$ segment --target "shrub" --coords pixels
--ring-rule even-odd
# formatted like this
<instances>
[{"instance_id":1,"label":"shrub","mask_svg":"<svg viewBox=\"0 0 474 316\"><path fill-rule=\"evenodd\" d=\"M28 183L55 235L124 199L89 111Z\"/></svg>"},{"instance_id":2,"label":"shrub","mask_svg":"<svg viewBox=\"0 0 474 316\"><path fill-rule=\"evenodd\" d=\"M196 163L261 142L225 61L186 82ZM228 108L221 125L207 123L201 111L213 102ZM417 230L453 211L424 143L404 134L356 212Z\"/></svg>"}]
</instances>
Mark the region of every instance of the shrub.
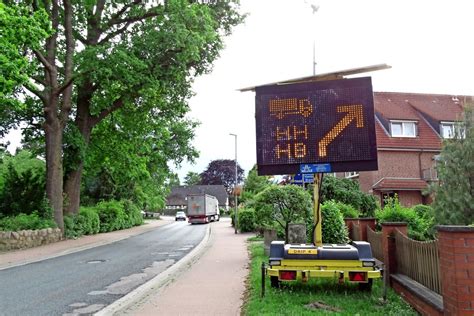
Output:
<instances>
[{"instance_id":1,"label":"shrub","mask_svg":"<svg viewBox=\"0 0 474 316\"><path fill-rule=\"evenodd\" d=\"M250 209L244 209L239 211L238 216L238 220L239 220L238 224L240 232L251 232L255 230L255 212L254 210L249 208Z\"/></svg>"},{"instance_id":2,"label":"shrub","mask_svg":"<svg viewBox=\"0 0 474 316\"><path fill-rule=\"evenodd\" d=\"M128 200L123 200L124 210L127 217L125 226L127 226L123 228L127 228L140 225L143 224L143 217L140 211L140 210L132 201Z\"/></svg>"},{"instance_id":3,"label":"shrub","mask_svg":"<svg viewBox=\"0 0 474 316\"><path fill-rule=\"evenodd\" d=\"M100 230L100 223L99 216L96 211L93 207L81 207L79 213L75 215L69 215L64 217L65 234L66 238L76 238L85 235L90 235L98 233Z\"/></svg>"},{"instance_id":4,"label":"shrub","mask_svg":"<svg viewBox=\"0 0 474 316\"><path fill-rule=\"evenodd\" d=\"M90 235L99 233L100 229L100 220L99 216L97 212L94 208L90 207L81 207L79 212L79 216L83 218L83 229L82 229L85 235Z\"/></svg>"},{"instance_id":5,"label":"shrub","mask_svg":"<svg viewBox=\"0 0 474 316\"><path fill-rule=\"evenodd\" d=\"M100 232L108 232L116 230L120 230L126 226L127 216L124 210L124 206L122 202L113 200L101 202L96 205L96 209L99 216L100 222Z\"/></svg>"},{"instance_id":6,"label":"shrub","mask_svg":"<svg viewBox=\"0 0 474 316\"><path fill-rule=\"evenodd\" d=\"M408 236L416 240L425 240L432 239L433 233L431 229L433 225L433 221L427 219L419 216L415 208L406 208L400 205L397 197L386 200L385 208L376 212L376 217L379 224L386 222L406 222L408 225Z\"/></svg>"},{"instance_id":7,"label":"shrub","mask_svg":"<svg viewBox=\"0 0 474 316\"><path fill-rule=\"evenodd\" d=\"M71 215L65 215L63 219L64 221L64 233L65 237L69 239L76 238L82 236L82 232L77 225L77 228L76 225L75 216Z\"/></svg>"},{"instance_id":8,"label":"shrub","mask_svg":"<svg viewBox=\"0 0 474 316\"><path fill-rule=\"evenodd\" d=\"M359 212L351 205L340 202L335 202L336 207L338 208L344 218L358 218L359 216Z\"/></svg>"},{"instance_id":9,"label":"shrub","mask_svg":"<svg viewBox=\"0 0 474 316\"><path fill-rule=\"evenodd\" d=\"M44 173L43 169L37 170L37 166L32 166L19 172L14 164L10 161L7 166L6 170L3 175L3 187L0 192L0 213L8 216L17 215L21 213L26 214L31 214L36 211L42 217L47 212L47 206L45 193L46 185Z\"/></svg>"},{"instance_id":10,"label":"shrub","mask_svg":"<svg viewBox=\"0 0 474 316\"><path fill-rule=\"evenodd\" d=\"M327 243L342 244L347 243L348 239L348 231L343 218L342 214L337 205L334 201L328 201L323 204L321 208L322 224L322 239L323 243Z\"/></svg>"},{"instance_id":11,"label":"shrub","mask_svg":"<svg viewBox=\"0 0 474 316\"><path fill-rule=\"evenodd\" d=\"M7 231L33 230L43 229L48 228L55 228L57 227L54 221L50 218L44 218L40 217L36 211L31 214L20 214L16 216L5 217L0 220L0 230Z\"/></svg>"}]
</instances>

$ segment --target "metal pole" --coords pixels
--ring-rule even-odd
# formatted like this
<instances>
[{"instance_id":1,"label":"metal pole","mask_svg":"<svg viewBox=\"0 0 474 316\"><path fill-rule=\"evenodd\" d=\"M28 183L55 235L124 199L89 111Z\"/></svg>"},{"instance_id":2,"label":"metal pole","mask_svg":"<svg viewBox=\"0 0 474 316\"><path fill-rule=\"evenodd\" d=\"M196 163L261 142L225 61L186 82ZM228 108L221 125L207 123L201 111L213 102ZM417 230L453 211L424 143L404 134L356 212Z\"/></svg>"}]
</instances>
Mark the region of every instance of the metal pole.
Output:
<instances>
[{"instance_id":1,"label":"metal pole","mask_svg":"<svg viewBox=\"0 0 474 316\"><path fill-rule=\"evenodd\" d=\"M237 194L236 194L238 178L237 159L237 135L235 134L230 133L230 135L235 137L235 175L234 194L234 208L235 206L234 215L234 222L235 234L239 233L238 232L238 222L237 203Z\"/></svg>"},{"instance_id":2,"label":"metal pole","mask_svg":"<svg viewBox=\"0 0 474 316\"><path fill-rule=\"evenodd\" d=\"M265 277L266 267L264 262L262 262L261 267L261 297L263 298L265 295Z\"/></svg>"}]
</instances>

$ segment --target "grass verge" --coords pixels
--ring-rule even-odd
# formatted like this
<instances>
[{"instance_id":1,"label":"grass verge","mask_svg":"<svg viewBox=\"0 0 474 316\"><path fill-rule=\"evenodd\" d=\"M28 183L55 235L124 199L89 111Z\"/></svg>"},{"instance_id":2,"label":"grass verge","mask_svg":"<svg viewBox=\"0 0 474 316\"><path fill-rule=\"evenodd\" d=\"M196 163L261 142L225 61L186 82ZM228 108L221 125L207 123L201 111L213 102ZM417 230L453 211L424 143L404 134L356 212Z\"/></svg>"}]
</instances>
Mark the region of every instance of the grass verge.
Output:
<instances>
[{"instance_id":1,"label":"grass verge","mask_svg":"<svg viewBox=\"0 0 474 316\"><path fill-rule=\"evenodd\" d=\"M261 299L261 262L268 263L268 257L264 255L263 242L250 242L251 264L245 303L242 309L242 315L325 315L329 314L340 315L419 315L394 292L388 288L386 303L382 303L383 285L381 279L374 282L372 292L360 292L356 284L337 284L337 281L326 279L317 280L306 283L294 283L283 285L281 289L275 289L270 287L269 277L266 278L265 297Z\"/></svg>"}]
</instances>

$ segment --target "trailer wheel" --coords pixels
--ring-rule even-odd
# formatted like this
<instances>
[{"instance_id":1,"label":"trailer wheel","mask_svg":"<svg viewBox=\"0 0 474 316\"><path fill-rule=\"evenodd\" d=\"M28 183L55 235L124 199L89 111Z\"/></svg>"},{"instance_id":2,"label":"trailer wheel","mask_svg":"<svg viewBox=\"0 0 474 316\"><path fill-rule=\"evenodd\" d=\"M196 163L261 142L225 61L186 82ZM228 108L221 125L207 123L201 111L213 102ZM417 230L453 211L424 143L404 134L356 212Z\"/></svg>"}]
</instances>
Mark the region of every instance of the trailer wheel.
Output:
<instances>
[{"instance_id":1,"label":"trailer wheel","mask_svg":"<svg viewBox=\"0 0 474 316\"><path fill-rule=\"evenodd\" d=\"M368 279L368 282L366 283L360 283L359 282L358 287L360 291L370 292L372 288L373 279Z\"/></svg>"},{"instance_id":2,"label":"trailer wheel","mask_svg":"<svg viewBox=\"0 0 474 316\"><path fill-rule=\"evenodd\" d=\"M270 279L271 287L274 288L280 288L280 281L279 281L277 276L271 276Z\"/></svg>"}]
</instances>

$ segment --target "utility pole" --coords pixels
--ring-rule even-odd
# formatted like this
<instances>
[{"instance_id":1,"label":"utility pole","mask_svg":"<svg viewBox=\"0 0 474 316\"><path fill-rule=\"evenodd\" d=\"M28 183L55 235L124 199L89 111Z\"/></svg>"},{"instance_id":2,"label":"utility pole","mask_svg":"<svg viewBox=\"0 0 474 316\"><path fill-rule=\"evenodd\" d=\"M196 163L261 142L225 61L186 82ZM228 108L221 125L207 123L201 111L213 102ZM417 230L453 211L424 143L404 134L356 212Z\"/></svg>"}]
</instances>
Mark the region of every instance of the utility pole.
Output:
<instances>
[{"instance_id":1,"label":"utility pole","mask_svg":"<svg viewBox=\"0 0 474 316\"><path fill-rule=\"evenodd\" d=\"M237 203L237 186L238 176L237 157L237 135L232 133L228 134L235 137L235 174L234 193L234 209L235 207L234 214L234 222L235 234L239 233L238 232L238 222Z\"/></svg>"}]
</instances>

